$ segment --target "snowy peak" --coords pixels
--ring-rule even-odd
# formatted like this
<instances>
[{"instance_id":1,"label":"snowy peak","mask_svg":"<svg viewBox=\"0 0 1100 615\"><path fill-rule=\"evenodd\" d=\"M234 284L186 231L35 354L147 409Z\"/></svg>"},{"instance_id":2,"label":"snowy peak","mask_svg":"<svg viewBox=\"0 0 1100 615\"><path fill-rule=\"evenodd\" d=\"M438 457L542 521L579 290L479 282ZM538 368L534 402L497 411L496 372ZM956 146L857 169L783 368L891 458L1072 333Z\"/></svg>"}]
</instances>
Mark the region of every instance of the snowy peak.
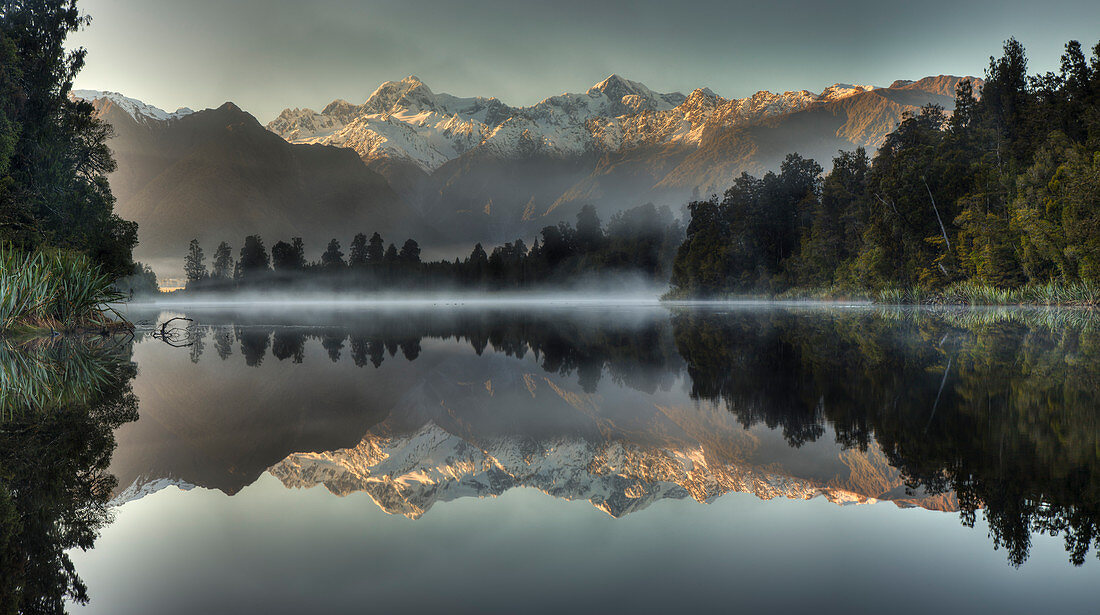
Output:
<instances>
[{"instance_id":1,"label":"snowy peak","mask_svg":"<svg viewBox=\"0 0 1100 615\"><path fill-rule=\"evenodd\" d=\"M360 109L361 113L389 114L406 111L436 110L436 104L435 95L430 88L415 76L409 76L398 82L388 81L379 86Z\"/></svg>"},{"instance_id":2,"label":"snowy peak","mask_svg":"<svg viewBox=\"0 0 1100 615\"><path fill-rule=\"evenodd\" d=\"M821 102L829 102L849 97L859 93L876 89L874 86L837 83L826 88L817 98Z\"/></svg>"},{"instance_id":3,"label":"snowy peak","mask_svg":"<svg viewBox=\"0 0 1100 615\"><path fill-rule=\"evenodd\" d=\"M601 94L606 97L613 105L621 105L610 112L615 115L617 111L638 113L644 111L652 111L667 110L677 106L685 100L684 95L678 92L666 94L656 93L641 83L625 79L616 74L613 74L591 88L586 92L590 96Z\"/></svg>"},{"instance_id":4,"label":"snowy peak","mask_svg":"<svg viewBox=\"0 0 1100 615\"><path fill-rule=\"evenodd\" d=\"M655 92L644 84L613 74L582 93L565 93L526 107L511 107L494 98L463 98L433 91L415 75L381 84L361 106L337 99L318 113L310 109L287 109L267 128L291 142L325 144L354 149L364 161L397 160L413 164L430 174L447 162L474 150L494 158L521 158L535 154L559 157L613 153L635 146L673 144L697 147L714 131L736 126L758 124L772 118L842 101L876 90L875 86L838 83L824 89L820 94L805 90L776 93L762 90L742 99L726 99L703 87L689 94ZM957 77L939 76L912 82L896 82L891 89L921 90L920 96L953 95ZM873 138L862 145L875 147Z\"/></svg>"},{"instance_id":5,"label":"snowy peak","mask_svg":"<svg viewBox=\"0 0 1100 615\"><path fill-rule=\"evenodd\" d=\"M74 90L71 94L73 98L84 100L94 104L98 101L106 101L128 114L139 123L147 123L151 121L161 122L175 120L194 113L190 108L182 107L171 113L139 100L127 97L117 92L89 90Z\"/></svg>"}]
</instances>

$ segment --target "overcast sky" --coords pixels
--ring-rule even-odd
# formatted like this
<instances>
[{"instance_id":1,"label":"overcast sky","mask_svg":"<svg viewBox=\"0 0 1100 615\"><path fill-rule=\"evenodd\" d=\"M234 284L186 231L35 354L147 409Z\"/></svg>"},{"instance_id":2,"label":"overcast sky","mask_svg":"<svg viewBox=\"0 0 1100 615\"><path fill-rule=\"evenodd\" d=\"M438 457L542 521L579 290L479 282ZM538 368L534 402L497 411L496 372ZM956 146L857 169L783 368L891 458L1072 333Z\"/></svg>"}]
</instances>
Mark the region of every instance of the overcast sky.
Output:
<instances>
[{"instance_id":1,"label":"overcast sky","mask_svg":"<svg viewBox=\"0 0 1100 615\"><path fill-rule=\"evenodd\" d=\"M546 0L534 2L481 0L80 0L79 4L93 19L92 26L69 40L88 49L87 66L77 79L77 88L115 90L171 111L183 105L198 109L233 101L265 123L286 107L321 107L337 97L360 103L382 82L416 74L435 91L465 96L495 96L512 105L531 104L556 93L583 91L613 72L661 91L687 91L705 86L726 97L742 97L759 90L819 90L835 82L887 85L895 79L914 79L933 74L980 75L1005 38L1014 35L1027 46L1033 72L1055 69L1066 40L1078 39L1090 50L1100 35L1100 2L1093 0L1026 2L1015 0L931 0L894 3L878 0L800 2L789 0L672 0L656 1Z\"/></svg>"}]
</instances>

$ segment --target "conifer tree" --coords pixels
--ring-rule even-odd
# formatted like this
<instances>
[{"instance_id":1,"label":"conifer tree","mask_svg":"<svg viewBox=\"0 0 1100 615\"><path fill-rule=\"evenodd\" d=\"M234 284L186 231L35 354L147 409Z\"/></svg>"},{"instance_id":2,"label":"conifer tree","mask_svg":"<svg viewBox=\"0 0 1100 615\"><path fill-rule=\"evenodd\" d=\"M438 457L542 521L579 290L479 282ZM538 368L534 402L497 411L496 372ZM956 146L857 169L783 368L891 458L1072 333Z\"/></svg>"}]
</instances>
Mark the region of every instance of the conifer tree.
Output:
<instances>
[{"instance_id":1,"label":"conifer tree","mask_svg":"<svg viewBox=\"0 0 1100 615\"><path fill-rule=\"evenodd\" d=\"M184 270L189 284L201 281L208 277L208 272L205 263L205 258L204 253L197 239L192 239L190 242L187 256L185 257Z\"/></svg>"}]
</instances>

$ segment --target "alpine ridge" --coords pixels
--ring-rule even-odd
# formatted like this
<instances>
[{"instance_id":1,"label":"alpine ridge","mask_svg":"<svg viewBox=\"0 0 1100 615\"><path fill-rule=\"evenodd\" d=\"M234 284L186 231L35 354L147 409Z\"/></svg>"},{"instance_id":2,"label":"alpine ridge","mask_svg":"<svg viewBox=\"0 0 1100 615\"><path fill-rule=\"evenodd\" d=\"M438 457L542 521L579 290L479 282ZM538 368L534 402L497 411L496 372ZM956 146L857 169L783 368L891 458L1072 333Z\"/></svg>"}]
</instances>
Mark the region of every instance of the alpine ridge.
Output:
<instances>
[{"instance_id":1,"label":"alpine ridge","mask_svg":"<svg viewBox=\"0 0 1100 615\"><path fill-rule=\"evenodd\" d=\"M234 104L196 112L185 108L170 113L118 93L81 90L73 94L93 102L99 115L113 125L117 170L110 178L122 217L139 221L141 240L135 256L162 269L176 269L187 240L196 236L208 245L257 233L276 240L301 235L314 251L330 239L360 231L414 237L428 246L445 237L456 254L475 242L494 243L534 237L543 227L572 219L584 204L595 205L601 217L648 202L678 209L691 199L722 192L743 172L758 174L776 168L793 151L827 166L838 151L878 147L904 116L932 103L953 110L955 86L969 78L980 91L981 79L943 75L893 83L885 88L837 83L817 93L804 90L779 93L761 91L744 98L725 99L707 88L665 93L613 74L581 93L562 93L526 107L513 107L494 97L461 97L436 92L414 75L379 85L362 105L336 99L322 109L286 109L265 127ZM223 230L217 238L208 232L214 225Z\"/></svg>"},{"instance_id":2,"label":"alpine ridge","mask_svg":"<svg viewBox=\"0 0 1100 615\"><path fill-rule=\"evenodd\" d=\"M414 76L381 84L361 106L338 99L319 112L309 109L287 109L266 127L293 143L324 144L353 149L367 165L381 173L402 197L465 238L483 241L510 239L573 216L582 205L592 203L605 215L646 202L679 206L692 197L723 191L742 172L759 173L776 167L792 151L827 165L839 150L876 149L904 116L930 103L952 110L955 87L964 79L973 80L980 91L981 79L943 75L912 81L897 81L885 88L838 83L816 93L805 90L776 93L761 91L744 98L726 99L703 87L688 94L659 92L614 74L584 92L559 94L527 107L512 107L495 98L463 98L437 93Z\"/></svg>"}]
</instances>

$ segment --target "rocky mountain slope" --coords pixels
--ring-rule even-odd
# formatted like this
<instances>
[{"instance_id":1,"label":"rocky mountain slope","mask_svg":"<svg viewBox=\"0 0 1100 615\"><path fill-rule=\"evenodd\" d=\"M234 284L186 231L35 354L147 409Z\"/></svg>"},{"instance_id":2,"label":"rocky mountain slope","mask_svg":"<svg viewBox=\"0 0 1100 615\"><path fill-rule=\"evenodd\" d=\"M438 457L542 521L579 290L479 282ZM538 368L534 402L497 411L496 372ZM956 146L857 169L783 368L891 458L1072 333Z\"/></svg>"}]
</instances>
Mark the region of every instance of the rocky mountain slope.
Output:
<instances>
[{"instance_id":1,"label":"rocky mountain slope","mask_svg":"<svg viewBox=\"0 0 1100 615\"><path fill-rule=\"evenodd\" d=\"M421 228L408 206L391 190L385 179L365 166L352 151L332 146L291 144L268 131L252 116L231 103L197 112L184 109L170 113L117 94L82 91L75 94L92 101L99 115L113 126L116 136L110 141L119 169L109 177L121 217L139 222L139 242L134 258L154 265L158 271L179 269L190 238L199 238L210 255L219 241L226 240L237 250L246 234L261 234L269 243L294 236L304 236L307 246L318 252L333 235L343 237L345 229L390 231L402 227Z\"/></svg>"},{"instance_id":2,"label":"rocky mountain slope","mask_svg":"<svg viewBox=\"0 0 1100 615\"><path fill-rule=\"evenodd\" d=\"M319 112L308 109L287 109L267 127L294 143L328 144L353 149L368 165L385 175L397 192L464 237L504 239L516 233L532 233L542 225L571 217L584 203L595 203L605 214L649 201L677 206L695 195L722 191L742 172L761 173L776 166L788 152L798 152L828 165L838 149L877 148L903 115L931 102L952 109L954 90L962 77L942 76L894 83L885 88L837 83L818 94L803 90L779 94L763 91L742 99L725 99L704 88L684 94L655 92L644 85L613 75L585 92L555 96L528 107L512 107L494 98L462 98L436 93L414 76L381 85L361 106L338 99Z\"/></svg>"}]
</instances>

